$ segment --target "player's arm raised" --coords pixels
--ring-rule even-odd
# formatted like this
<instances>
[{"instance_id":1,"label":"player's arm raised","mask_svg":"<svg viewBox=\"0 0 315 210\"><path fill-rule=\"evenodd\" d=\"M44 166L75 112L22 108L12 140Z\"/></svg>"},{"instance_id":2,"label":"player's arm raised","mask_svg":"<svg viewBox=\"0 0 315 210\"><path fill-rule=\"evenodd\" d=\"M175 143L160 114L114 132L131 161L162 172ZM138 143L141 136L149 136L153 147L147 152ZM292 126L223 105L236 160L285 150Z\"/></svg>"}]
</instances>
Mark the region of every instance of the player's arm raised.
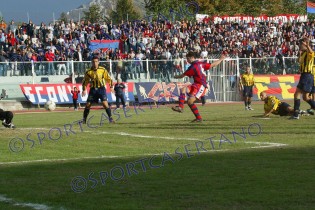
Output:
<instances>
[{"instance_id":1,"label":"player's arm raised","mask_svg":"<svg viewBox=\"0 0 315 210\"><path fill-rule=\"evenodd\" d=\"M219 60L217 60L212 63L211 62L211 67L215 67L221 63L226 57L226 56L222 54Z\"/></svg>"},{"instance_id":2,"label":"player's arm raised","mask_svg":"<svg viewBox=\"0 0 315 210\"><path fill-rule=\"evenodd\" d=\"M309 42L310 42L308 38L306 39L303 41L302 40L302 44L306 47L308 53L313 53L313 51L311 47Z\"/></svg>"}]
</instances>

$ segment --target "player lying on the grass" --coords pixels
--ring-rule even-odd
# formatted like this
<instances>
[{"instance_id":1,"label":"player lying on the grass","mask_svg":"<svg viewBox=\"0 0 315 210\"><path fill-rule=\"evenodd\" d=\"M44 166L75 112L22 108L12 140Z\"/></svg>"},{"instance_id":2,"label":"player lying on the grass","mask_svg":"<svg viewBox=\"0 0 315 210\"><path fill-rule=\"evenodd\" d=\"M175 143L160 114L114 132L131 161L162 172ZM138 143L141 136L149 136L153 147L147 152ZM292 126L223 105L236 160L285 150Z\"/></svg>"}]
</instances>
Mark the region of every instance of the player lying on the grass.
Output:
<instances>
[{"instance_id":1,"label":"player lying on the grass","mask_svg":"<svg viewBox=\"0 0 315 210\"><path fill-rule=\"evenodd\" d=\"M182 113L184 108L185 96L187 92L188 98L187 103L194 115L195 115L196 119L191 122L202 122L202 118L199 112L197 107L194 103L196 99L200 99L200 97L204 96L208 87L205 75L203 71L208 70L212 67L219 65L225 58L223 54L220 59L210 64L205 61L198 61L196 58L200 57L191 51L186 54L187 62L191 64L187 70L182 74L173 76L178 79L185 77L185 76L192 77L194 81L193 84L183 88L180 91L179 102L179 106L172 107L172 110Z\"/></svg>"},{"instance_id":2,"label":"player lying on the grass","mask_svg":"<svg viewBox=\"0 0 315 210\"><path fill-rule=\"evenodd\" d=\"M294 113L294 108L289 105L288 103L280 101L279 99L274 96L267 96L266 92L261 92L260 94L260 98L263 102L264 100L264 109L265 113L264 113L263 117L267 117L271 114L283 116L292 116ZM300 110L300 115L309 115L306 111Z\"/></svg>"},{"instance_id":3,"label":"player lying on the grass","mask_svg":"<svg viewBox=\"0 0 315 210\"><path fill-rule=\"evenodd\" d=\"M0 120L2 121L2 125L7 128L15 128L14 124L12 122L13 117L13 113L10 111L5 111L1 109L0 110Z\"/></svg>"}]
</instances>

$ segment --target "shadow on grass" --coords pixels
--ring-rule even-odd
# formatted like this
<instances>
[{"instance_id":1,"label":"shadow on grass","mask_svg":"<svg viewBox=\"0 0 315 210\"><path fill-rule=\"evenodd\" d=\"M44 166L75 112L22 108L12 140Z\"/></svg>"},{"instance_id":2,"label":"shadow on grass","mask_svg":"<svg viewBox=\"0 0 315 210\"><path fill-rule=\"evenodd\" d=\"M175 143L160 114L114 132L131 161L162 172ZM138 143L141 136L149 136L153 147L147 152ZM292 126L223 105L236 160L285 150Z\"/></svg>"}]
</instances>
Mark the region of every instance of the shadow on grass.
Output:
<instances>
[{"instance_id":1,"label":"shadow on grass","mask_svg":"<svg viewBox=\"0 0 315 210\"><path fill-rule=\"evenodd\" d=\"M155 156L152 165L156 166L160 165L160 168L152 168L148 163L151 156L146 156L118 159L103 159L67 162L47 163L1 166L0 181L1 185L0 194L5 194L12 198L26 202L39 203L44 203L54 207L62 207L68 209L255 209L313 209L315 200L314 196L315 172L314 168L315 156L315 147L285 148L204 153L200 155L196 154L188 159L186 152L181 158L173 152L172 157ZM73 193L70 184L72 179L77 176L82 176L86 178L88 185L86 190L81 193ZM139 173L130 170L130 177L126 168L126 164L145 158L143 162L146 167L145 173L140 161L132 168ZM120 177L118 166L124 169L125 176L120 181L113 181L111 177ZM107 171L110 175L103 185L100 177L102 171ZM95 183L92 179L97 180L97 184L92 188ZM113 169L112 176L110 174Z\"/></svg>"}]
</instances>

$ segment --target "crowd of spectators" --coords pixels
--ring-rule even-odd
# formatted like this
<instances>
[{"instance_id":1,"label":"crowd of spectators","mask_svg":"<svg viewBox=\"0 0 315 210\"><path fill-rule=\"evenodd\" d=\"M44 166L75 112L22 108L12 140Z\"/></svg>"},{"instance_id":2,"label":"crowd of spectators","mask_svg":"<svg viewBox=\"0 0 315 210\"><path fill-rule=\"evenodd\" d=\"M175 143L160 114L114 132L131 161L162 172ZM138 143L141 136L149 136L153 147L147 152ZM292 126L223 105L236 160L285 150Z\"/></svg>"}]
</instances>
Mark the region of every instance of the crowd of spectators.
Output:
<instances>
[{"instance_id":1,"label":"crowd of spectators","mask_svg":"<svg viewBox=\"0 0 315 210\"><path fill-rule=\"evenodd\" d=\"M232 23L223 21L219 23L190 21L184 20L172 22L173 21L148 22L144 20L140 21L124 22L115 25L111 23L91 23L87 21L75 22L71 20L66 23L62 21L48 24L42 23L37 27L32 21L17 26L13 20L8 23L2 20L0 24L0 67L6 59L11 63L8 68L12 70L17 69L18 65L22 65L20 75L28 75L28 61L32 61L37 64L37 74L69 74L69 66L67 61L90 61L92 54L98 53L102 61L113 60L116 73L122 75L122 80L137 78L139 72L146 72L146 66L141 64L144 59L153 60L150 64L153 77L159 71L166 76L171 65L174 71L182 71L179 59L184 58L188 51L198 52L202 58L216 58L223 52L231 57L248 58L264 58L272 57L283 69L282 57L297 57L299 49L298 42L301 37L308 36L312 41L315 29L314 21L302 22L249 22ZM89 49L89 41L102 39L120 40L120 47L116 49L97 50L92 53ZM83 62L76 62L75 67L78 74L84 74L86 66ZM157 65L154 60L164 60ZM45 61L45 66L40 65ZM58 66L53 61L58 61ZM13 61L23 61L22 63Z\"/></svg>"}]
</instances>

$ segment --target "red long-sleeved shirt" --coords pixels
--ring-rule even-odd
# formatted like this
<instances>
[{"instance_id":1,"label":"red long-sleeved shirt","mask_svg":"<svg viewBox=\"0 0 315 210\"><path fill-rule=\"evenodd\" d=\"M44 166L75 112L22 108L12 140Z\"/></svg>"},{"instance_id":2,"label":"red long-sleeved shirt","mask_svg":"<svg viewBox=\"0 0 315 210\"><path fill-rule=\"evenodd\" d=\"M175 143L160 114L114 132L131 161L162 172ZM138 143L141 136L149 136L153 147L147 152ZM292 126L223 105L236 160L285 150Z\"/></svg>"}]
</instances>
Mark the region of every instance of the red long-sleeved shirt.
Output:
<instances>
[{"instance_id":1,"label":"red long-sleeved shirt","mask_svg":"<svg viewBox=\"0 0 315 210\"><path fill-rule=\"evenodd\" d=\"M74 91L72 89L71 93L73 94L72 98L74 99L78 99L78 96L80 92L80 90Z\"/></svg>"}]
</instances>

